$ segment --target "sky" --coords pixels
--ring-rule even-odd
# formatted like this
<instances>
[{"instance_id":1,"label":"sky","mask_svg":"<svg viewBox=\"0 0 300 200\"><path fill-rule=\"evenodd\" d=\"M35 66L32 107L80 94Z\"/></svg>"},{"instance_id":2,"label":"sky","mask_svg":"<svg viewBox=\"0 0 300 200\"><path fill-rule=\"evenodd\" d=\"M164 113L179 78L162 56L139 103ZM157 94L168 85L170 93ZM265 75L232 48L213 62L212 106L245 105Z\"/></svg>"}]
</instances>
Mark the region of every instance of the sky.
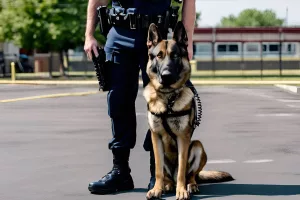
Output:
<instances>
[{"instance_id":1,"label":"sky","mask_svg":"<svg viewBox=\"0 0 300 200\"><path fill-rule=\"evenodd\" d=\"M201 12L202 14L200 23L200 27L209 27L214 26L219 23L222 17L232 14L236 15L243 10L249 8L255 8L260 10L271 9L275 11L278 17L282 18L286 18L287 9L288 7L288 25L300 25L300 0L196 0L196 10Z\"/></svg>"}]
</instances>

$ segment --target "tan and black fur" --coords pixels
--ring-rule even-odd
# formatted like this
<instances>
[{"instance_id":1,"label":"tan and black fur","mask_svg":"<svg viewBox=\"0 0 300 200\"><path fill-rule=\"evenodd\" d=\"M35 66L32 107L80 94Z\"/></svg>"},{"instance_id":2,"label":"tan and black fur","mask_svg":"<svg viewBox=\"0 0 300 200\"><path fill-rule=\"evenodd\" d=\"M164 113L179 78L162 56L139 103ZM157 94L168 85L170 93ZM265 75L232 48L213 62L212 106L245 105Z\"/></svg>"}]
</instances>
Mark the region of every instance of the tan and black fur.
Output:
<instances>
[{"instance_id":1,"label":"tan and black fur","mask_svg":"<svg viewBox=\"0 0 300 200\"><path fill-rule=\"evenodd\" d=\"M148 105L148 123L150 127L155 158L156 182L154 188L147 193L147 199L156 198L160 198L163 192L176 191L176 199L189 199L191 193L198 192L197 180L211 181L215 180L219 181L233 179L228 173L212 171L213 172L201 172L207 161L207 156L205 151L201 142L197 140L191 141L195 109L193 105L194 95L190 88L185 86L186 81L190 78L191 69L188 57L187 46L187 35L184 27L182 23L178 22L174 31L173 39L169 40L163 40L155 24L150 25L148 33L148 40L147 44L149 48L149 59L147 67L147 73L150 79L150 83L146 87L144 91L144 96ZM171 130L176 136L176 142L166 130L163 124L160 114L166 113L169 99L174 96L176 97L171 109L175 112L190 110L190 114L167 118L167 123Z\"/></svg>"}]
</instances>

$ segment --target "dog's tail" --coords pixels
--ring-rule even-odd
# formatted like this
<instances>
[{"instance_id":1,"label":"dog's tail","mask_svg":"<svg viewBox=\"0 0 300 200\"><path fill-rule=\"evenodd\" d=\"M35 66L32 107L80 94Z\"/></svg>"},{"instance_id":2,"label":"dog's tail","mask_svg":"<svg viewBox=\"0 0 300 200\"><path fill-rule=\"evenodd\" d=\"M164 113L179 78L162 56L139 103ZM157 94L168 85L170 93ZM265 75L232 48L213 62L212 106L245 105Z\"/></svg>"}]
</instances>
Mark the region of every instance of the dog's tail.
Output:
<instances>
[{"instance_id":1,"label":"dog's tail","mask_svg":"<svg viewBox=\"0 0 300 200\"><path fill-rule=\"evenodd\" d=\"M225 182L234 180L234 179L229 173L221 171L201 171L198 175L198 177L196 177L196 181L198 184L203 183L214 183Z\"/></svg>"}]
</instances>

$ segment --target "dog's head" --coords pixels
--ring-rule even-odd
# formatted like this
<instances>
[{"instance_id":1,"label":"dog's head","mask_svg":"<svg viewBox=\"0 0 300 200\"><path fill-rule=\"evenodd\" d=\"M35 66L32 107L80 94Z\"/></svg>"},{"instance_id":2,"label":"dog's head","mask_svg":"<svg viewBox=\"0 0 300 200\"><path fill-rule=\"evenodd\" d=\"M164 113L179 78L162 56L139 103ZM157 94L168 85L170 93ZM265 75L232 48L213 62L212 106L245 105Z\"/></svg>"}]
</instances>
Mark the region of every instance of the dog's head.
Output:
<instances>
[{"instance_id":1,"label":"dog's head","mask_svg":"<svg viewBox=\"0 0 300 200\"><path fill-rule=\"evenodd\" d=\"M155 24L151 24L148 31L148 39L147 44L149 49L148 52L149 58L147 68L147 73L149 77L151 82L155 89L164 92L171 92L177 89L182 87L190 77L191 69L188 56L187 45L188 40L186 32L183 23L179 21L176 26L174 31L173 38L169 40L163 40L157 26Z\"/></svg>"}]
</instances>

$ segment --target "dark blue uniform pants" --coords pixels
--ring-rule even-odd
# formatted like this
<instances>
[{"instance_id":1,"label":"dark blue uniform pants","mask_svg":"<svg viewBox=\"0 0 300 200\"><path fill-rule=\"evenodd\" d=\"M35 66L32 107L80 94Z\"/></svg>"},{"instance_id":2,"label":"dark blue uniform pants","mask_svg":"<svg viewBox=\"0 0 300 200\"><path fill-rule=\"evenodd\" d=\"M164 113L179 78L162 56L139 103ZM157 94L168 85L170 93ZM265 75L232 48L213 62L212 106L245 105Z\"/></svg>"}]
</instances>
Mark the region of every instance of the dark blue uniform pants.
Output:
<instances>
[{"instance_id":1,"label":"dark blue uniform pants","mask_svg":"<svg viewBox=\"0 0 300 200\"><path fill-rule=\"evenodd\" d=\"M148 83L148 78L145 74L146 67L148 58L147 48L141 50L131 49L124 51L120 52L116 51L111 52L107 52L107 59L113 61L110 67L111 81L111 87L108 93L107 97L108 109L108 113L111 119L111 125L113 137L109 144L109 149L118 148L134 148L136 141L136 117L135 102L139 86L138 84L139 78L139 73L140 69L142 70L144 85ZM151 139L146 143L150 142L151 147Z\"/></svg>"}]
</instances>

